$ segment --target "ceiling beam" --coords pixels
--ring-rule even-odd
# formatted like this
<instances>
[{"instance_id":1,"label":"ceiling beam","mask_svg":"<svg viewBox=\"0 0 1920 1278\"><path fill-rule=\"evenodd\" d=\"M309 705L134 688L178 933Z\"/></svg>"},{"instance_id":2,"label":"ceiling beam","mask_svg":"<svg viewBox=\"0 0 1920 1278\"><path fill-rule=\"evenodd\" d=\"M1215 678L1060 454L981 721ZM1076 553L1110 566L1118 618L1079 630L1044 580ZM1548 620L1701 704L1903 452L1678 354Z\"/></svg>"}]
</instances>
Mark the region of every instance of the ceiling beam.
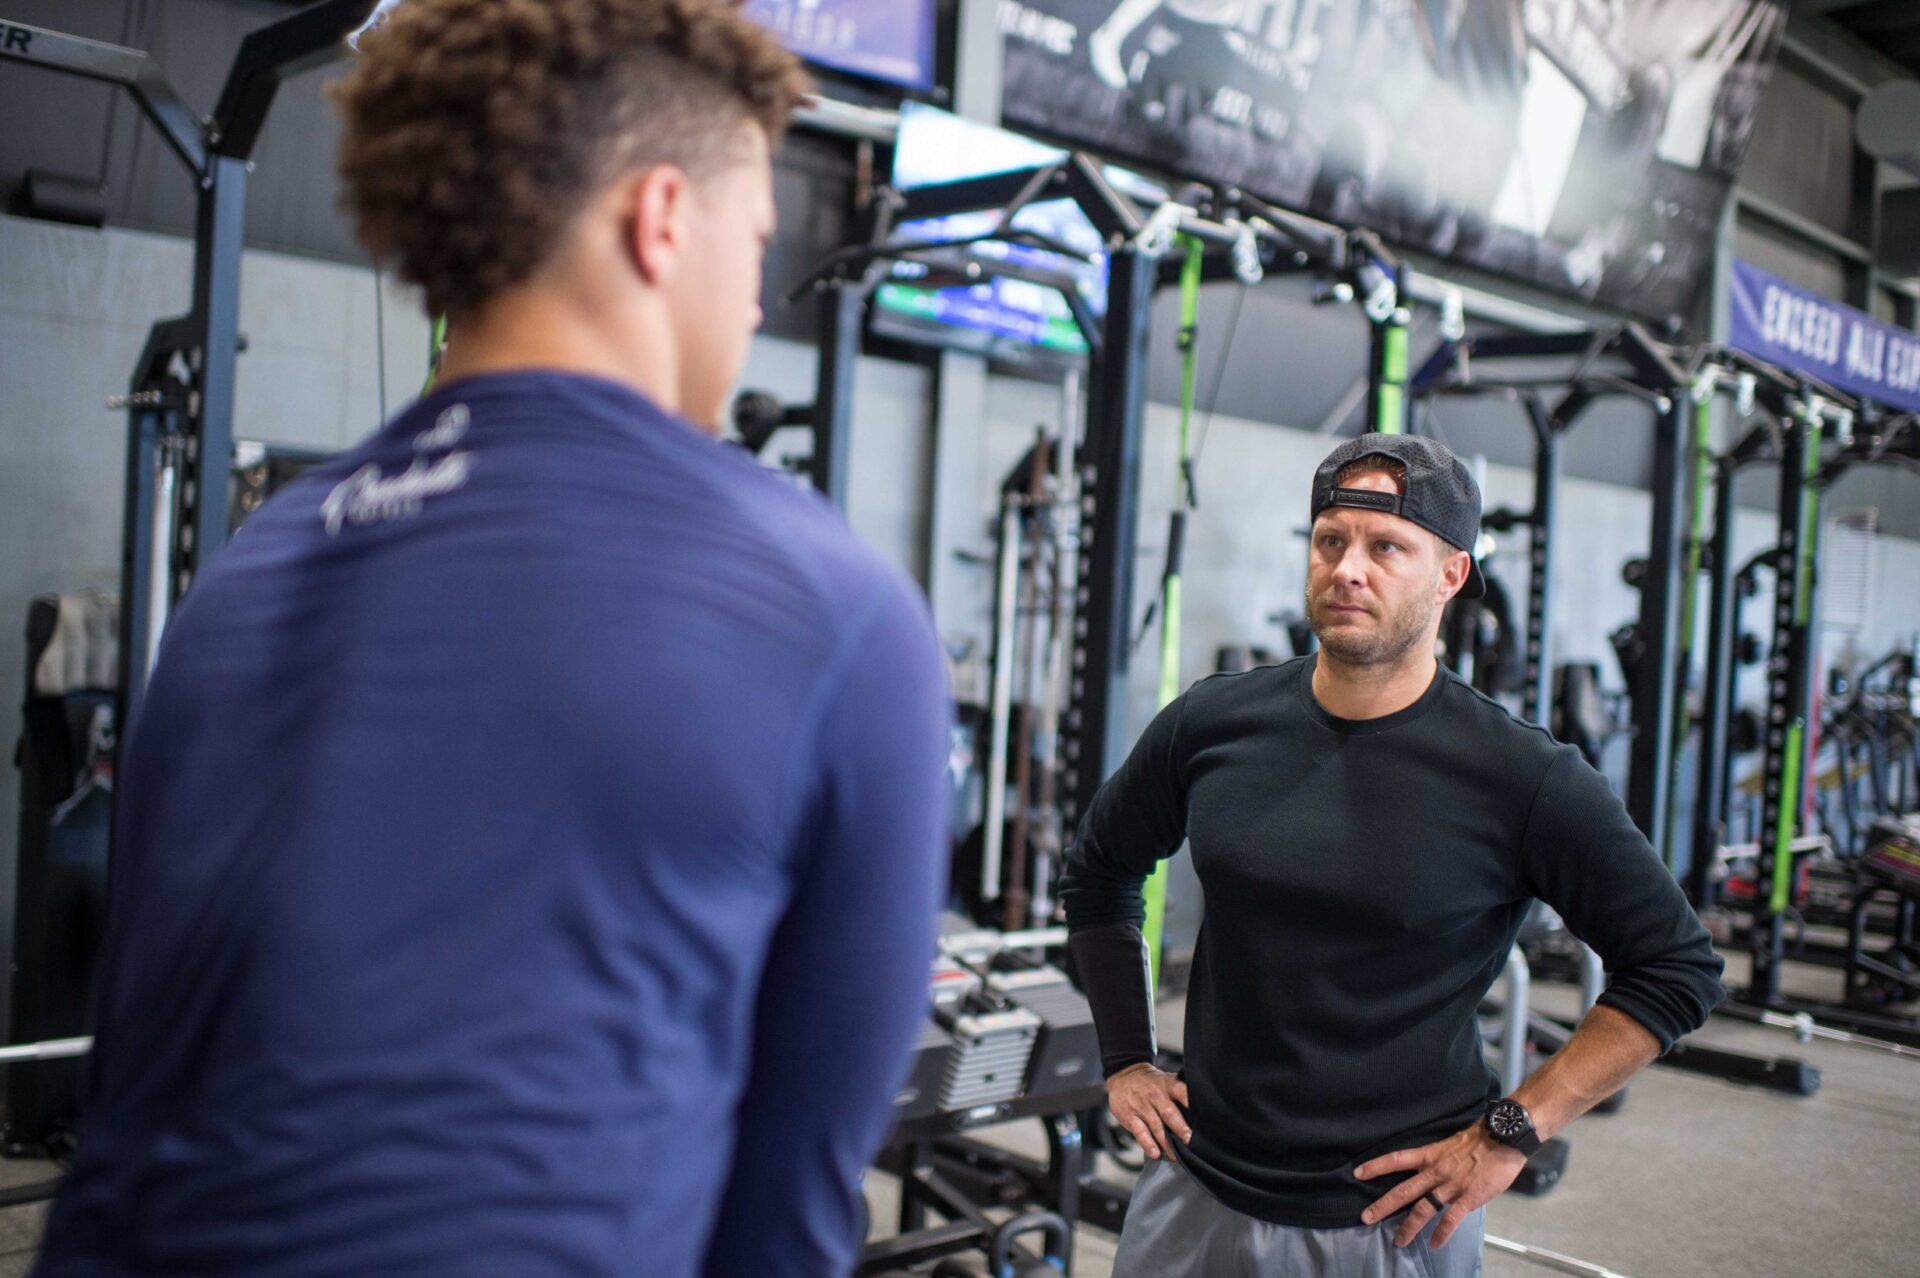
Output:
<instances>
[{"instance_id":1,"label":"ceiling beam","mask_svg":"<svg viewBox=\"0 0 1920 1278\"><path fill-rule=\"evenodd\" d=\"M1796 6L1780 42L1780 63L1853 108L1874 88L1885 81L1912 79L1913 72L1838 22L1828 18L1803 18Z\"/></svg>"},{"instance_id":2,"label":"ceiling beam","mask_svg":"<svg viewBox=\"0 0 1920 1278\"><path fill-rule=\"evenodd\" d=\"M1835 20L1854 33L1865 36L1880 32L1904 30L1913 27L1920 16L1911 0L1870 0L1870 2L1852 6L1837 15Z\"/></svg>"},{"instance_id":3,"label":"ceiling beam","mask_svg":"<svg viewBox=\"0 0 1920 1278\"><path fill-rule=\"evenodd\" d=\"M1791 8L1794 15L1810 17L1830 14L1858 6L1870 0L1793 0Z\"/></svg>"},{"instance_id":4,"label":"ceiling beam","mask_svg":"<svg viewBox=\"0 0 1920 1278\"><path fill-rule=\"evenodd\" d=\"M1920 23L1913 26L1890 32L1876 38L1875 43L1880 50L1889 56L1900 60L1906 60L1920 57Z\"/></svg>"}]
</instances>

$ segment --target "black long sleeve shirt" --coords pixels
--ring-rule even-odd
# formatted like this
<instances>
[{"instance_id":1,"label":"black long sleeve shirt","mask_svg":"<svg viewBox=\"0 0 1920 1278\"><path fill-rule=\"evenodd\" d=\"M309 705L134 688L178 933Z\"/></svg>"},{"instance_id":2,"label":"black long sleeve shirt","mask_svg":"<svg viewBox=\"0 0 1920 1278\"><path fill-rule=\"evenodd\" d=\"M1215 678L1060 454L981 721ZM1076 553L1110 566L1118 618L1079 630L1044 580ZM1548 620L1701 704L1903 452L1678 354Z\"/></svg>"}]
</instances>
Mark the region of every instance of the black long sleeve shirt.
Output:
<instances>
[{"instance_id":1,"label":"black long sleeve shirt","mask_svg":"<svg viewBox=\"0 0 1920 1278\"><path fill-rule=\"evenodd\" d=\"M1152 1015L1139 938L1144 877L1187 840L1206 901L1188 997L1185 1049L1193 1142L1179 1153L1203 1185L1229 1207L1263 1220L1311 1229L1350 1226L1385 1187L1355 1180L1352 1169L1373 1157L1439 1140L1477 1121L1500 1088L1482 1053L1476 1009L1499 975L1531 899L1544 899L1605 962L1611 981L1600 999L1651 1030L1664 1049L1702 1024L1723 993L1709 935L1602 777L1577 753L1442 670L1417 702L1387 717L1354 722L1330 715L1312 696L1313 657L1200 682L1159 714L1083 818L1062 887L1075 961L1095 1012L1107 1073L1152 1057Z\"/></svg>"}]
</instances>

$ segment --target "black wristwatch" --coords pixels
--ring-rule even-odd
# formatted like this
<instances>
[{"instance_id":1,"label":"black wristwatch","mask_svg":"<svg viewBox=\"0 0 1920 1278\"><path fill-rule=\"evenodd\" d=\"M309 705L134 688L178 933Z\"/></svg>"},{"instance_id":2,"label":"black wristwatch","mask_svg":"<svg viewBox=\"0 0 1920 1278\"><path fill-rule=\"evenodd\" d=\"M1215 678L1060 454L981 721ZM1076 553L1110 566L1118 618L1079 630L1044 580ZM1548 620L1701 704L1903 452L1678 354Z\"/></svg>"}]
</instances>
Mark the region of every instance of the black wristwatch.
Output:
<instances>
[{"instance_id":1,"label":"black wristwatch","mask_svg":"<svg viewBox=\"0 0 1920 1278\"><path fill-rule=\"evenodd\" d=\"M1535 1130L1529 1111L1521 1104L1510 1097L1491 1102L1485 1120L1489 1132L1495 1141L1516 1150L1529 1157L1541 1148L1543 1142Z\"/></svg>"}]
</instances>

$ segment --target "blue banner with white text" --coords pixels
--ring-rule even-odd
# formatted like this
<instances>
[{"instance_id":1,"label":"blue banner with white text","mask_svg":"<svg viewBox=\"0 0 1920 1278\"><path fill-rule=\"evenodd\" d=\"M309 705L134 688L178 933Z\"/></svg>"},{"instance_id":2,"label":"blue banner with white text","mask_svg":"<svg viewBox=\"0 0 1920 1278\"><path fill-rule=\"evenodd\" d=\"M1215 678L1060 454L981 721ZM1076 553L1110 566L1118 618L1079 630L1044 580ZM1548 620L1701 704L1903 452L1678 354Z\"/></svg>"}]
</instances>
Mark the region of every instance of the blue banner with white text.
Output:
<instances>
[{"instance_id":1,"label":"blue banner with white text","mask_svg":"<svg viewBox=\"0 0 1920 1278\"><path fill-rule=\"evenodd\" d=\"M1731 345L1784 368L1813 376L1837 388L1895 409L1920 412L1920 336L1794 284L1741 260L1734 263L1731 304Z\"/></svg>"}]
</instances>

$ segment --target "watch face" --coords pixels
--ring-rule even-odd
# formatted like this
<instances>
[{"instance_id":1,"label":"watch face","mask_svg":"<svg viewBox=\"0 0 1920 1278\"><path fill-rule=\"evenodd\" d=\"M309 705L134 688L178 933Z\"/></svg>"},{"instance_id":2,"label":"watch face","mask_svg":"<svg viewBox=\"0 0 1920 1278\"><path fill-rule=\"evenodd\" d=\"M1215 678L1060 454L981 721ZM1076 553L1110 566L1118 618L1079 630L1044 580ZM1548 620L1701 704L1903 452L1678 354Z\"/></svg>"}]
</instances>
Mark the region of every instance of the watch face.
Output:
<instances>
[{"instance_id":1,"label":"watch face","mask_svg":"<svg viewBox=\"0 0 1920 1278\"><path fill-rule=\"evenodd\" d=\"M1514 1140L1524 1136L1530 1129L1530 1119L1524 1107L1512 1100L1501 1100L1491 1108L1488 1118L1489 1128L1495 1137L1504 1141Z\"/></svg>"}]
</instances>

